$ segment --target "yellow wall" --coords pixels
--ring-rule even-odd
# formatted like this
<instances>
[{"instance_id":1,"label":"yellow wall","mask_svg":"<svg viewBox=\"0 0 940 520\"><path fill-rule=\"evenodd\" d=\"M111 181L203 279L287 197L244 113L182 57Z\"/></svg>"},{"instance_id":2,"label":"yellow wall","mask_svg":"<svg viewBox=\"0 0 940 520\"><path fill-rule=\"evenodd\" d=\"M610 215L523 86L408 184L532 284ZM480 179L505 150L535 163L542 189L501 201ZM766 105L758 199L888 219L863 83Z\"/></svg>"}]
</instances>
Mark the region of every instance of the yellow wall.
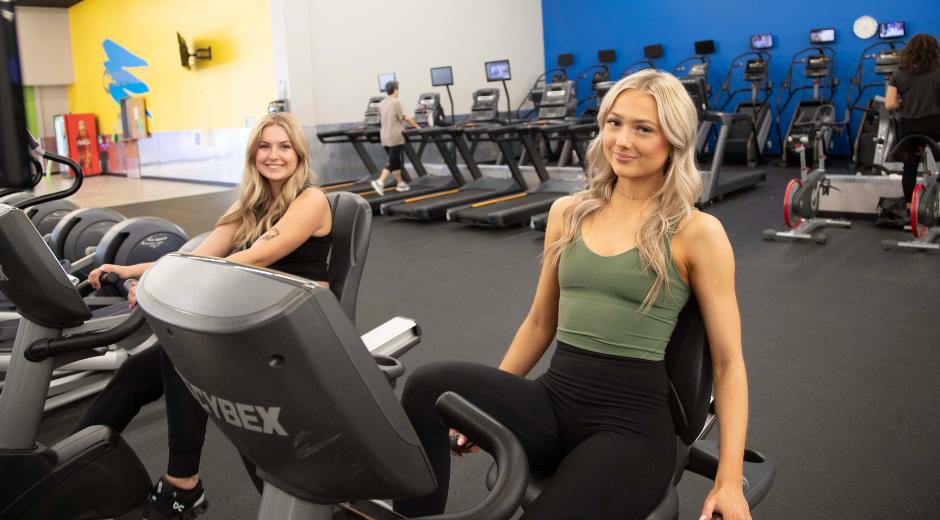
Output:
<instances>
[{"instance_id":1,"label":"yellow wall","mask_svg":"<svg viewBox=\"0 0 940 520\"><path fill-rule=\"evenodd\" d=\"M69 89L70 110L75 113L91 112L97 115L101 134L119 131L119 107L109 94L103 76L106 55L102 47L103 41L108 38L149 63L148 67L126 69L148 86L150 91L143 95L152 118L148 123L151 132L244 127L247 119L263 114L268 102L275 98L275 88L268 0L84 0L69 9L69 16L75 78L75 82ZM212 46L212 62L201 62L190 71L181 67L176 38L177 31L187 38L190 48Z\"/></svg>"}]
</instances>

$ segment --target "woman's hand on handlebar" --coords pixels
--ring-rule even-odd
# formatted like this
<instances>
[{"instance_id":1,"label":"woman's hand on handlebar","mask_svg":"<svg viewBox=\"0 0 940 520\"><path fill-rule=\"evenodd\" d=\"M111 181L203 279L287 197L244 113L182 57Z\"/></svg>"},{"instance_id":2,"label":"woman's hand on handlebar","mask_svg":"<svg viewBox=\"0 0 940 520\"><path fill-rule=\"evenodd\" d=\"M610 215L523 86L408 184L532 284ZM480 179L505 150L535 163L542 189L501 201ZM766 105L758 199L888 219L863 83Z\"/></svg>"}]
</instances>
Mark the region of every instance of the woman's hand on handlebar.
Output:
<instances>
[{"instance_id":1,"label":"woman's hand on handlebar","mask_svg":"<svg viewBox=\"0 0 940 520\"><path fill-rule=\"evenodd\" d=\"M137 303L137 294L138 280L130 280L130 287L128 293L128 300L129 308L135 307Z\"/></svg>"},{"instance_id":2,"label":"woman's hand on handlebar","mask_svg":"<svg viewBox=\"0 0 940 520\"><path fill-rule=\"evenodd\" d=\"M462 434L456 430L450 429L449 433L450 445L450 449L455 456L462 456L465 454L478 452L480 448Z\"/></svg>"},{"instance_id":3,"label":"woman's hand on handlebar","mask_svg":"<svg viewBox=\"0 0 940 520\"><path fill-rule=\"evenodd\" d=\"M738 486L722 486L716 485L710 492L706 498L701 515L699 520L711 520L714 515L718 515L725 520L751 520L749 506L744 496L742 487Z\"/></svg>"},{"instance_id":4,"label":"woman's hand on handlebar","mask_svg":"<svg viewBox=\"0 0 940 520\"><path fill-rule=\"evenodd\" d=\"M92 287L96 290L101 289L101 278L105 273L114 272L121 279L125 279L130 277L126 266L122 266L110 264L104 264L89 273L88 279Z\"/></svg>"}]
</instances>

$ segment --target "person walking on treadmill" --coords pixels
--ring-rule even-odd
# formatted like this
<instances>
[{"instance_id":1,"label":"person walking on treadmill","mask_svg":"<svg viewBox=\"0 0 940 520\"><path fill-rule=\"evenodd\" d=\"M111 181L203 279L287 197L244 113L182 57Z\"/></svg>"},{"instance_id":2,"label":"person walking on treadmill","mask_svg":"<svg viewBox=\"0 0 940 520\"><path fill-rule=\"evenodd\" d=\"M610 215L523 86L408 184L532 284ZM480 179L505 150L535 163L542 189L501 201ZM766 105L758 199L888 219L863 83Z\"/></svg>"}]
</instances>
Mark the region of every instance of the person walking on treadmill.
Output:
<instances>
[{"instance_id":1,"label":"person walking on treadmill","mask_svg":"<svg viewBox=\"0 0 940 520\"><path fill-rule=\"evenodd\" d=\"M898 141L911 134L922 134L940 142L940 47L936 38L927 34L918 34L913 36L901 52L898 69L892 75L886 88L885 107L890 110L898 110ZM915 188L919 158L910 145L899 151L899 155L904 165L902 176L902 186L909 217L913 192Z\"/></svg>"},{"instance_id":2,"label":"person walking on treadmill","mask_svg":"<svg viewBox=\"0 0 940 520\"><path fill-rule=\"evenodd\" d=\"M402 132L404 128L403 121L407 122L412 128L420 128L414 119L403 112L399 98L398 81L391 81L386 84L385 89L387 96L380 105L380 141L388 156L388 161L379 178L370 182L373 189L380 195L384 195L384 183L390 175L394 175L397 182L396 190L401 192L411 189L403 180L401 171L402 167L402 155L405 139Z\"/></svg>"}]
</instances>

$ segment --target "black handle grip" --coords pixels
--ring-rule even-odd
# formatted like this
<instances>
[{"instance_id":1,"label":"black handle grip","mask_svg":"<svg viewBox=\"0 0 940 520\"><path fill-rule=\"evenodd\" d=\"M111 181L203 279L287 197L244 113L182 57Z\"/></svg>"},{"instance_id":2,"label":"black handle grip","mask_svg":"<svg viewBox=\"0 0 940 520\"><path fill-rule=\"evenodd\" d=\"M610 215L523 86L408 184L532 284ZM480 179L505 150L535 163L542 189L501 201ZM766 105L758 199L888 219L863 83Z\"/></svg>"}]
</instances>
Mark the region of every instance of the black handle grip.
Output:
<instances>
[{"instance_id":1,"label":"black handle grip","mask_svg":"<svg viewBox=\"0 0 940 520\"><path fill-rule=\"evenodd\" d=\"M492 490L481 502L466 510L455 513L418 517L422 520L468 520L485 518L489 520L508 520L513 517L521 503L528 479L528 464L522 445L507 428L484 412L455 393L447 392L438 397L436 408L449 424L471 438L484 450L492 455L498 468L498 476Z\"/></svg>"},{"instance_id":2,"label":"black handle grip","mask_svg":"<svg viewBox=\"0 0 940 520\"><path fill-rule=\"evenodd\" d=\"M145 322L145 316L139 308L135 308L126 319L113 327L99 331L92 331L55 339L44 339L38 340L30 345L25 352L26 359L33 362L40 362L52 357L79 351L99 348L107 346L125 339L138 330Z\"/></svg>"},{"instance_id":3,"label":"black handle grip","mask_svg":"<svg viewBox=\"0 0 940 520\"><path fill-rule=\"evenodd\" d=\"M102 287L110 285L116 285L120 279L116 272L104 272L99 279ZM83 298L84 297L89 295L95 290L92 286L89 280L83 280L77 287L77 289Z\"/></svg>"}]
</instances>

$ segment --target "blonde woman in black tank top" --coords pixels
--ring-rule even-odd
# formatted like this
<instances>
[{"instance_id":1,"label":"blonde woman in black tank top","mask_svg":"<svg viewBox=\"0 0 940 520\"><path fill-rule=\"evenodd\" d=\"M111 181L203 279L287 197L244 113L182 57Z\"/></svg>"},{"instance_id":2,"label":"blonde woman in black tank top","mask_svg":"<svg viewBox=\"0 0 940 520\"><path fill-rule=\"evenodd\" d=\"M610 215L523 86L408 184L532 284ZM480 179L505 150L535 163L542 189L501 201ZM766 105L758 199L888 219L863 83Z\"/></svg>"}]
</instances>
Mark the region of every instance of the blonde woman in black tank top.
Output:
<instances>
[{"instance_id":1,"label":"blonde woman in black tank top","mask_svg":"<svg viewBox=\"0 0 940 520\"><path fill-rule=\"evenodd\" d=\"M748 416L748 393L735 288L733 251L720 221L692 209L702 189L694 158L697 111L681 83L669 74L646 70L619 81L603 99L598 118L600 132L589 148L588 190L558 200L550 210L542 270L531 308L498 368L469 363L445 362L420 368L409 377L401 400L426 450L438 480L438 490L424 497L395 501L395 510L411 515L440 513L445 506L449 476L448 429L435 414L434 401L442 392L453 389L506 425L522 443L532 468L555 471L552 482L523 515L523 519L644 518L659 502L673 472L675 452L674 435L665 388L665 369L661 357L676 317L690 290L695 294L705 321L713 361L720 434L720 459L715 485L704 500L700 518L707 519L719 512L728 520L751 519L742 486L743 458ZM534 380L525 378L557 336L557 346L548 371ZM661 339L646 343L629 338L632 330L672 319L672 327L649 326ZM592 306L593 312L583 313L578 306ZM457 446L468 442L460 435Z\"/></svg>"}]
</instances>

